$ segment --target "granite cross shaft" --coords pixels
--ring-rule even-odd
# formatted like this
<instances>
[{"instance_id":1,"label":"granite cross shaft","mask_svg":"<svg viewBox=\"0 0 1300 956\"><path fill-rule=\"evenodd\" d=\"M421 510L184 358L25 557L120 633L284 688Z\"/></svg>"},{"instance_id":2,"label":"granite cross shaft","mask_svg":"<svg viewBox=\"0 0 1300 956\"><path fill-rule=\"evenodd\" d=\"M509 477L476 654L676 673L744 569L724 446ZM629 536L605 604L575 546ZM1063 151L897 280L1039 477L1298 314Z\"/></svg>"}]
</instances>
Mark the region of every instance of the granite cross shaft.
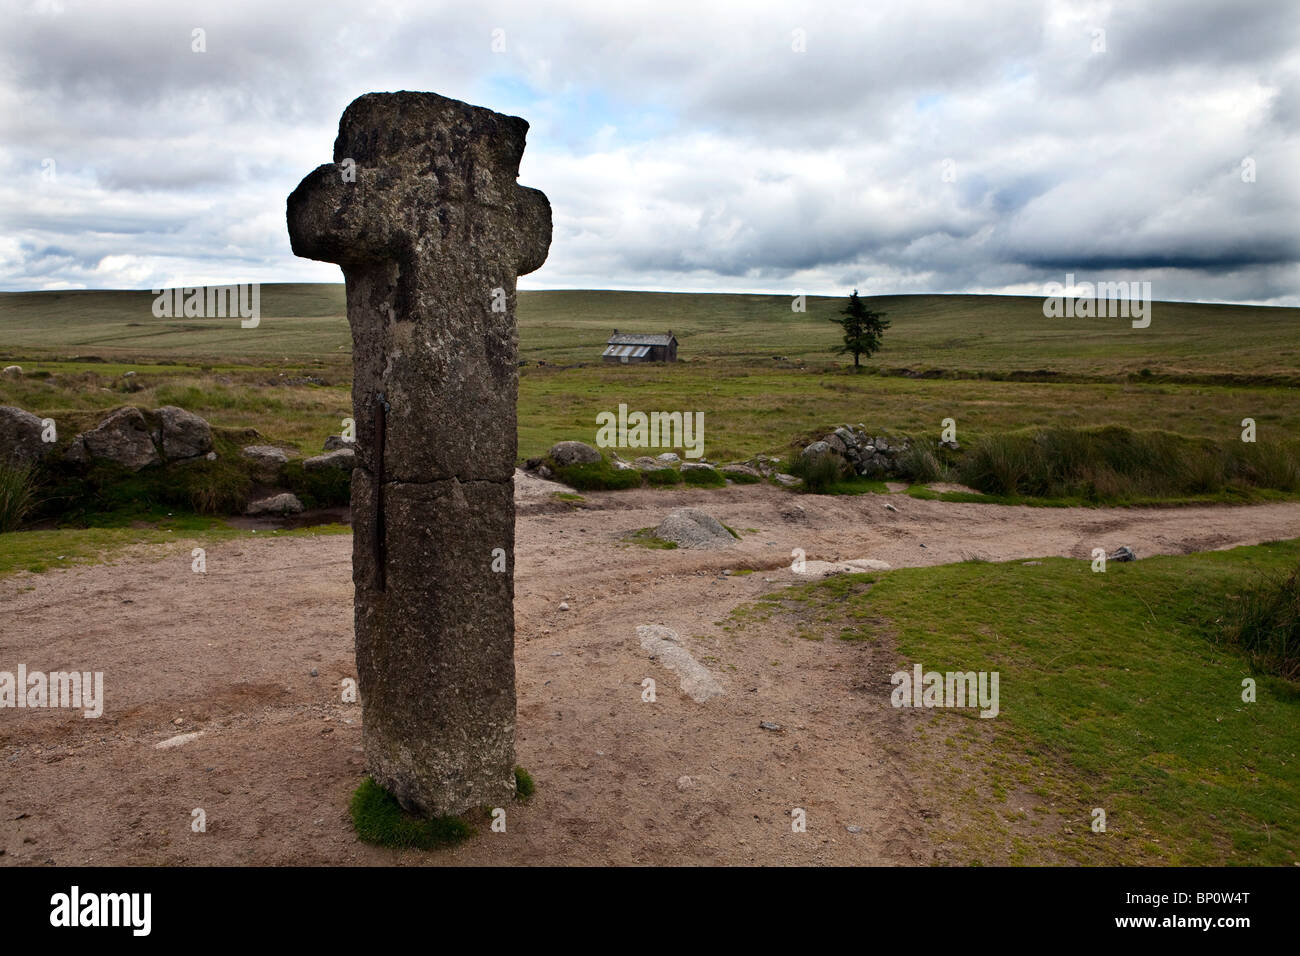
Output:
<instances>
[{"instance_id":1,"label":"granite cross shaft","mask_svg":"<svg viewBox=\"0 0 1300 956\"><path fill-rule=\"evenodd\" d=\"M332 162L310 173L288 198L288 230L295 255L340 264L344 274L354 362L353 398L357 456L352 485L356 656L367 769L407 809L433 816L503 805L514 793L515 672L513 599L517 374L516 277L541 267L551 240L551 208L543 193L516 184L528 123L428 92L361 95L343 112Z\"/></svg>"}]
</instances>

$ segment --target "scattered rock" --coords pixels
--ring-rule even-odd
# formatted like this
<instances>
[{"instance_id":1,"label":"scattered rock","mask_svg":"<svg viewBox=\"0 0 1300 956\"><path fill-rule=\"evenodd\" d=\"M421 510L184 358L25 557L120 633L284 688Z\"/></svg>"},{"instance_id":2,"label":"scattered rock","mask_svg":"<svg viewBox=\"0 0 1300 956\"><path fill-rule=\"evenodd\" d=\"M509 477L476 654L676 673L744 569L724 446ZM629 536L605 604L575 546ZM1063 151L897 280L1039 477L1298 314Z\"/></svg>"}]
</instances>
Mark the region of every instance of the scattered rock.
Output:
<instances>
[{"instance_id":1,"label":"scattered rock","mask_svg":"<svg viewBox=\"0 0 1300 956\"><path fill-rule=\"evenodd\" d=\"M804 461L810 461L834 454L832 446L825 441L816 441L811 443L801 451L800 456Z\"/></svg>"},{"instance_id":2,"label":"scattered rock","mask_svg":"<svg viewBox=\"0 0 1300 956\"><path fill-rule=\"evenodd\" d=\"M1120 562L1129 562L1137 560L1137 556L1133 549L1129 546L1125 545L1120 547L1113 553L1107 556L1107 561Z\"/></svg>"},{"instance_id":3,"label":"scattered rock","mask_svg":"<svg viewBox=\"0 0 1300 956\"><path fill-rule=\"evenodd\" d=\"M795 573L815 577L826 577L838 574L849 573L861 573L877 570L889 570L892 566L887 562L876 559L862 558L841 561L805 560Z\"/></svg>"},{"instance_id":4,"label":"scattered rock","mask_svg":"<svg viewBox=\"0 0 1300 956\"><path fill-rule=\"evenodd\" d=\"M773 478L777 483L785 487L791 487L799 483L799 479L792 475L784 473L775 473Z\"/></svg>"},{"instance_id":5,"label":"scattered rock","mask_svg":"<svg viewBox=\"0 0 1300 956\"><path fill-rule=\"evenodd\" d=\"M677 463L681 461L680 457L675 453L671 452L667 452L656 456L657 461L663 465L669 465Z\"/></svg>"},{"instance_id":6,"label":"scattered rock","mask_svg":"<svg viewBox=\"0 0 1300 956\"><path fill-rule=\"evenodd\" d=\"M164 740L159 742L154 745L154 749L165 750L177 747L194 740L202 735L202 731L181 734Z\"/></svg>"},{"instance_id":7,"label":"scattered rock","mask_svg":"<svg viewBox=\"0 0 1300 956\"><path fill-rule=\"evenodd\" d=\"M266 445L253 445L242 448L241 456L251 461L253 477L262 482L270 483L278 480L282 468L287 463L288 457L284 451L278 447Z\"/></svg>"},{"instance_id":8,"label":"scattered rock","mask_svg":"<svg viewBox=\"0 0 1300 956\"><path fill-rule=\"evenodd\" d=\"M782 725L772 722L764 721L759 723L760 728L770 732L781 732L783 729Z\"/></svg>"},{"instance_id":9,"label":"scattered rock","mask_svg":"<svg viewBox=\"0 0 1300 956\"><path fill-rule=\"evenodd\" d=\"M556 464L562 467L580 464L593 463L601 460L601 453L595 448L580 441L561 441L552 446L548 454Z\"/></svg>"},{"instance_id":10,"label":"scattered rock","mask_svg":"<svg viewBox=\"0 0 1300 956\"><path fill-rule=\"evenodd\" d=\"M323 448L324 451L332 451L344 448L354 448L354 442L349 442L339 435L331 435L326 438Z\"/></svg>"},{"instance_id":11,"label":"scattered rock","mask_svg":"<svg viewBox=\"0 0 1300 956\"><path fill-rule=\"evenodd\" d=\"M20 379L23 375L23 371L21 367L17 365L11 365L4 368L0 375L8 379Z\"/></svg>"},{"instance_id":12,"label":"scattered rock","mask_svg":"<svg viewBox=\"0 0 1300 956\"><path fill-rule=\"evenodd\" d=\"M847 832L855 834L863 832L861 826L851 825L847 825L846 828Z\"/></svg>"},{"instance_id":13,"label":"scattered rock","mask_svg":"<svg viewBox=\"0 0 1300 956\"><path fill-rule=\"evenodd\" d=\"M254 516L259 515L278 515L297 514L303 512L303 506L297 497L291 493L286 492L258 500L249 504L245 512L246 515Z\"/></svg>"},{"instance_id":14,"label":"scattered rock","mask_svg":"<svg viewBox=\"0 0 1300 956\"><path fill-rule=\"evenodd\" d=\"M721 686L706 669L681 645L677 634L669 628L658 625L641 625L635 629L642 649L668 669L678 675L682 691L692 698L696 703L702 703L725 692Z\"/></svg>"},{"instance_id":15,"label":"scattered rock","mask_svg":"<svg viewBox=\"0 0 1300 956\"><path fill-rule=\"evenodd\" d=\"M76 437L68 455L72 460L99 459L115 462L133 471L161 462L149 425L140 409L128 406L113 411L93 429Z\"/></svg>"},{"instance_id":16,"label":"scattered rock","mask_svg":"<svg viewBox=\"0 0 1300 956\"><path fill-rule=\"evenodd\" d=\"M764 476L756 467L741 463L736 463L723 466L720 470L724 476L731 475L745 475L756 479L760 479Z\"/></svg>"},{"instance_id":17,"label":"scattered rock","mask_svg":"<svg viewBox=\"0 0 1300 956\"><path fill-rule=\"evenodd\" d=\"M732 546L736 540L722 524L705 512L692 508L682 508L674 511L657 526L654 532L656 537L676 543L680 548L720 549Z\"/></svg>"},{"instance_id":18,"label":"scattered rock","mask_svg":"<svg viewBox=\"0 0 1300 956\"><path fill-rule=\"evenodd\" d=\"M559 611L569 611L571 606L566 602L561 602L559 606Z\"/></svg>"},{"instance_id":19,"label":"scattered rock","mask_svg":"<svg viewBox=\"0 0 1300 956\"><path fill-rule=\"evenodd\" d=\"M304 471L319 471L334 468L332 469L352 470L355 464L355 450L350 447L344 447L316 456L305 459L303 463Z\"/></svg>"},{"instance_id":20,"label":"scattered rock","mask_svg":"<svg viewBox=\"0 0 1300 956\"><path fill-rule=\"evenodd\" d=\"M676 784L678 790L683 791L691 788L695 785L695 781L689 775L682 775L677 779Z\"/></svg>"},{"instance_id":21,"label":"scattered rock","mask_svg":"<svg viewBox=\"0 0 1300 956\"><path fill-rule=\"evenodd\" d=\"M167 461L199 457L209 452L213 446L212 430L209 424L200 416L175 406L163 406L155 411L160 423L159 442L163 459Z\"/></svg>"},{"instance_id":22,"label":"scattered rock","mask_svg":"<svg viewBox=\"0 0 1300 956\"><path fill-rule=\"evenodd\" d=\"M13 406L0 406L0 463L12 465L34 464L51 452L55 447L54 443L42 442L42 420L35 415Z\"/></svg>"},{"instance_id":23,"label":"scattered rock","mask_svg":"<svg viewBox=\"0 0 1300 956\"><path fill-rule=\"evenodd\" d=\"M890 503L885 503L884 507L892 512L898 512L898 509Z\"/></svg>"}]
</instances>

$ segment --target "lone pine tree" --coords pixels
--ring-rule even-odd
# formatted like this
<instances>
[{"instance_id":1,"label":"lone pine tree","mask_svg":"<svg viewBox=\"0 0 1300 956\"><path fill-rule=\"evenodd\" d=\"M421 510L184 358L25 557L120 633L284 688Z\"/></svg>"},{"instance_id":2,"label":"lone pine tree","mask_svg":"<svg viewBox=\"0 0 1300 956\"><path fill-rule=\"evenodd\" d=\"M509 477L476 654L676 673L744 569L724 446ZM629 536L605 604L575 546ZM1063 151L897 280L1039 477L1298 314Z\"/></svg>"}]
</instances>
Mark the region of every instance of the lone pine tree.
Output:
<instances>
[{"instance_id":1,"label":"lone pine tree","mask_svg":"<svg viewBox=\"0 0 1300 956\"><path fill-rule=\"evenodd\" d=\"M840 316L828 319L841 327L843 331L843 343L831 350L837 354L853 354L855 368L860 367L860 356L865 355L869 357L879 350L884 331L891 324L883 318L885 314L869 310L855 288Z\"/></svg>"}]
</instances>

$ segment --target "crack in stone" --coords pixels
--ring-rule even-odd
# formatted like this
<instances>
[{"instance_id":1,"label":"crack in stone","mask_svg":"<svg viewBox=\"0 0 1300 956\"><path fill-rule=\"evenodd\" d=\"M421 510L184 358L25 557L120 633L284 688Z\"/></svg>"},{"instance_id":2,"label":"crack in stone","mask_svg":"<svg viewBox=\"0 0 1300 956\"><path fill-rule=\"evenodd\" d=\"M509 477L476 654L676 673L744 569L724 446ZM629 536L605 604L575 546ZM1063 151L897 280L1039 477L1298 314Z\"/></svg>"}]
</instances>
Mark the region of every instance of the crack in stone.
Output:
<instances>
[{"instance_id":1,"label":"crack in stone","mask_svg":"<svg viewBox=\"0 0 1300 956\"><path fill-rule=\"evenodd\" d=\"M367 771L407 809L428 815L458 814L477 806L500 806L515 795L515 698L513 552L502 571L483 557L482 542L513 540L516 431L517 342L514 337L517 277L543 265L553 236L550 205L543 193L516 183L528 125L526 121L430 93L365 94L349 105L340 122L334 158L364 155L362 181L345 179L337 162L320 165L287 199L287 224L294 254L343 266L352 339L354 413L360 429L353 485L355 642ZM384 592L386 568L399 575L397 591ZM401 414L390 415L384 398L402 396ZM503 292L506 309L498 312L494 299Z\"/></svg>"}]
</instances>

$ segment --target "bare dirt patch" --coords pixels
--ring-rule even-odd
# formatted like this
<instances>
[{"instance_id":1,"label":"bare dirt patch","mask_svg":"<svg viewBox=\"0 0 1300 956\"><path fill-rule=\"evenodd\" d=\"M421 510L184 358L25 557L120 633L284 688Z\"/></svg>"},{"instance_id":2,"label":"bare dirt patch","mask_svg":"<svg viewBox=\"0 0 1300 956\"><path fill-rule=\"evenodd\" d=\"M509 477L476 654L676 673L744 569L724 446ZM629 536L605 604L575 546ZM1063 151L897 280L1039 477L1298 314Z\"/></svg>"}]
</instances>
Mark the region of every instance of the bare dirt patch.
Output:
<instances>
[{"instance_id":1,"label":"bare dirt patch","mask_svg":"<svg viewBox=\"0 0 1300 956\"><path fill-rule=\"evenodd\" d=\"M101 670L105 673L106 713L95 721L58 710L1 711L0 863L127 864L927 863L944 857L927 839L938 796L910 757L907 716L889 706L892 642L805 641L770 623L722 630L731 609L803 579L788 570L795 547L812 560L878 559L900 568L977 558L998 561L1056 555L1087 559L1093 547L1133 546L1140 557L1300 536L1300 504L1102 511L953 504L891 496L801 497L760 485L708 491L676 489L584 494L583 500L557 502L547 487L520 506L517 553L518 760L539 782L533 801L509 808L506 834L485 832L453 851L391 852L357 842L347 816L347 800L363 775L359 707L340 700L340 681L353 676L350 536L245 540L208 548L206 575L192 573L187 545L169 552L0 581L0 668ZM624 537L683 506L703 508L742 536L726 551L651 550L627 544ZM649 623L669 627L724 690L698 705L642 647L635 628ZM161 740L201 730L202 735L166 750L154 749ZM793 808L807 810L808 833L791 833ZM642 680L656 680L657 703L642 703ZM190 831L194 808L206 812L207 833Z\"/></svg>"}]
</instances>

